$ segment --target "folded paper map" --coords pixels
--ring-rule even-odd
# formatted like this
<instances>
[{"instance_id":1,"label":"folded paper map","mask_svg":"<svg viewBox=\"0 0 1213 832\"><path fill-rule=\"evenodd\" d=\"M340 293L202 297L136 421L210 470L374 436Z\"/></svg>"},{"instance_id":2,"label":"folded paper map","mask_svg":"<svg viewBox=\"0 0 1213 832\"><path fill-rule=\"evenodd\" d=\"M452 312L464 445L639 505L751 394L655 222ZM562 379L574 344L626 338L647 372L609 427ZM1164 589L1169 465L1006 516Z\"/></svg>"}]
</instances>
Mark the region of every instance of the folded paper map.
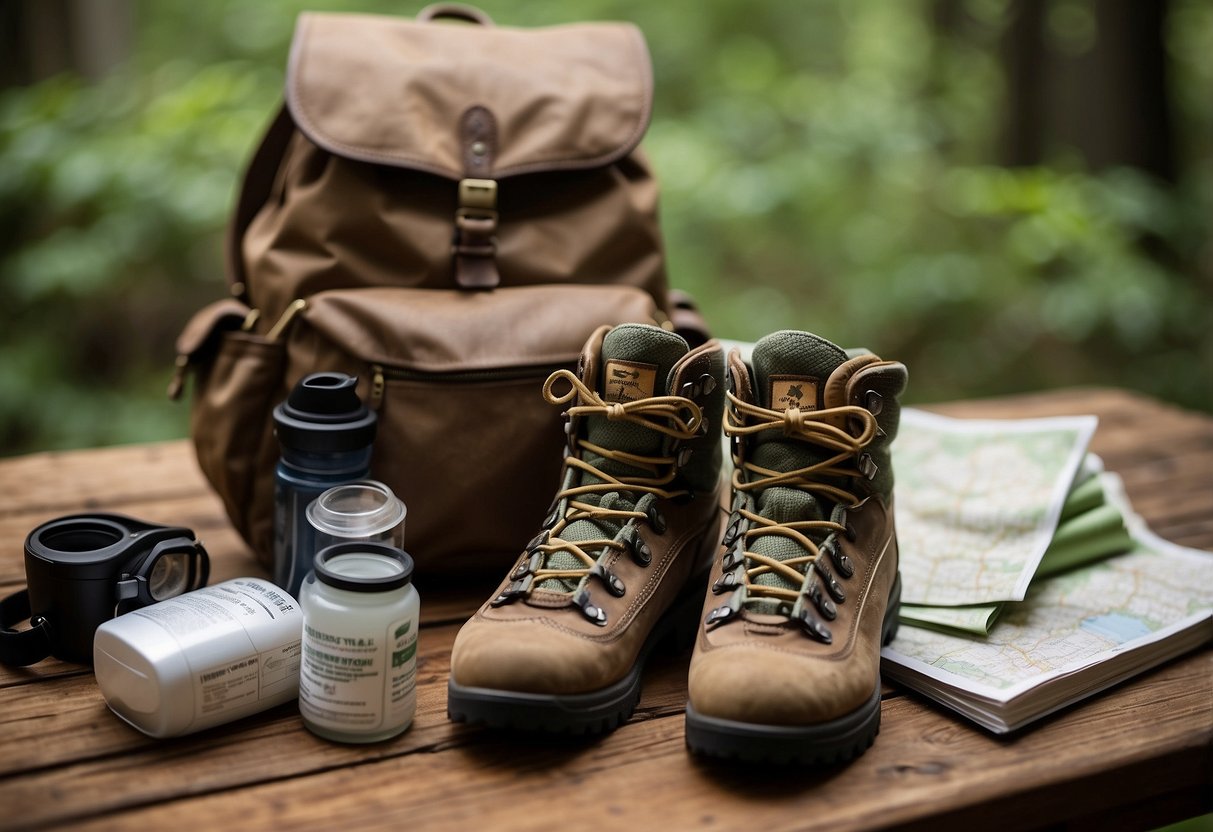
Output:
<instances>
[{"instance_id":1,"label":"folded paper map","mask_svg":"<svg viewBox=\"0 0 1213 832\"><path fill-rule=\"evenodd\" d=\"M1010 731L1196 647L1213 637L1213 553L1184 548L1157 537L1133 514L1114 475L1100 476L1110 500L1126 519L1133 542L1129 552L1035 580L1025 602L1008 603L987 637L955 635L906 625L882 654L882 669L887 678L905 684L997 733Z\"/></svg>"},{"instance_id":2,"label":"folded paper map","mask_svg":"<svg viewBox=\"0 0 1213 832\"><path fill-rule=\"evenodd\" d=\"M1059 523L1051 541L1034 574L1033 581L1106 557L1127 551L1133 544L1118 503L1108 501L1105 496L1104 479L1095 474L1102 469L1102 461L1089 453L1084 461L1075 485L1065 499ZM986 635L1006 602L952 607L902 604L899 617L902 623L954 632Z\"/></svg>"},{"instance_id":3,"label":"folded paper map","mask_svg":"<svg viewBox=\"0 0 1213 832\"><path fill-rule=\"evenodd\" d=\"M900 433L892 448L896 481L895 504L904 604L951 606L980 605L1023 599L1037 569L1054 536L1066 498L1078 475L1097 419L1088 416L1022 420L984 420L954 419L907 408L902 411Z\"/></svg>"}]
</instances>

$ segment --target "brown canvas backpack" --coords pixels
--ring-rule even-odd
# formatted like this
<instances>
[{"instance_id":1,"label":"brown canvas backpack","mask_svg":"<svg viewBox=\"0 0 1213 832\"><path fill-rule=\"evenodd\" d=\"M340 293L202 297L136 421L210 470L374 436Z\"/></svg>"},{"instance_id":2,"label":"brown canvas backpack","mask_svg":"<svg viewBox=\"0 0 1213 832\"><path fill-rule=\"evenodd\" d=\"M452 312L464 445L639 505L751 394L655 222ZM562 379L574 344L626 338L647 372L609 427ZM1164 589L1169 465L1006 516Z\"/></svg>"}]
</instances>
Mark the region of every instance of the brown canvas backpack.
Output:
<instances>
[{"instance_id":1,"label":"brown canvas backpack","mask_svg":"<svg viewBox=\"0 0 1213 832\"><path fill-rule=\"evenodd\" d=\"M176 396L186 369L197 379L190 426L200 466L220 495L234 525L266 566L272 549L273 468L279 455L270 412L300 378L314 371L342 371L359 377L359 393L379 412L380 426L372 457L372 476L387 483L408 505L406 544L424 573L458 571L512 559L540 522L555 489L563 440L558 411L541 398L541 382L555 368L574 366L584 340L600 325L643 320L674 327L670 317L697 320L686 304L670 305L657 218L657 185L638 144L649 120L653 86L646 44L632 25L597 23L524 30L499 27L470 6L441 5L424 10L416 21L354 14L303 14L294 35L286 82L286 102L252 159L228 231L227 267L231 296L198 312L180 336Z\"/></svg>"}]
</instances>

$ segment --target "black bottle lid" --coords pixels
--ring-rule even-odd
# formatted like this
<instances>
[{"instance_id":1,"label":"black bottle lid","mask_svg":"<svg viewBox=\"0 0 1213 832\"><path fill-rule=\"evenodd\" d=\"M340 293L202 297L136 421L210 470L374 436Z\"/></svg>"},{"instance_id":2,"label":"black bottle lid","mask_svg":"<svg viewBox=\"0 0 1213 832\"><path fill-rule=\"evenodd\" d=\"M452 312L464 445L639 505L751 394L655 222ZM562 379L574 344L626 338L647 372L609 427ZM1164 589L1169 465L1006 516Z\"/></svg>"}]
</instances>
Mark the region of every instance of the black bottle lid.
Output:
<instances>
[{"instance_id":1,"label":"black bottle lid","mask_svg":"<svg viewBox=\"0 0 1213 832\"><path fill-rule=\"evenodd\" d=\"M362 403L356 392L357 378L342 373L322 372L307 375L294 387L286 400L274 408L273 415L278 440L285 448L316 453L337 453L362 449L372 444L376 433L377 415Z\"/></svg>"}]
</instances>

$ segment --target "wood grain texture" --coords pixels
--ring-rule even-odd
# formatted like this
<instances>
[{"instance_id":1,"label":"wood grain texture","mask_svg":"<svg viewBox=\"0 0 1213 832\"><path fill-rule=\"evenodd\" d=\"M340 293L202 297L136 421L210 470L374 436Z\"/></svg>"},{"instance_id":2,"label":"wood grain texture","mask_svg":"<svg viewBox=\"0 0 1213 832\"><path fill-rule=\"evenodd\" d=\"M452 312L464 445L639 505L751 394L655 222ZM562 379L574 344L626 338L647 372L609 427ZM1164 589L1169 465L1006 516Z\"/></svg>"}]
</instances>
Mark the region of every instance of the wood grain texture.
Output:
<instances>
[{"instance_id":1,"label":"wood grain texture","mask_svg":"<svg viewBox=\"0 0 1213 832\"><path fill-rule=\"evenodd\" d=\"M873 749L846 768L784 771L703 763L688 757L682 743L687 655L654 655L637 713L622 729L594 742L517 737L450 724L444 714L450 647L461 621L484 600L498 576L481 576L466 585L424 583L417 716L413 728L395 740L364 747L329 744L305 731L292 704L198 735L162 742L144 737L108 713L88 669L50 660L28 669L0 669L0 829L37 828L105 829L213 828L540 829L651 827L727 829L1019 828L1098 823L1100 828L1138 828L1213 808L1213 651L1206 647L1007 738L994 737L913 694L886 687L882 733ZM171 443L32 456L0 462L0 486L16 497L0 510L0 593L23 583L22 542L32 526L56 515L104 509L196 529L212 553L215 580L261 573L198 473L188 442ZM1118 390L1088 389L930 406L953 416L989 417L1097 414L1101 423L1091 447L1123 478L1134 506L1160 535L1187 545L1213 549L1213 420Z\"/></svg>"},{"instance_id":2,"label":"wood grain texture","mask_svg":"<svg viewBox=\"0 0 1213 832\"><path fill-rule=\"evenodd\" d=\"M1207 752L1213 735L1211 659L1206 653L1171 665L1150 676L1150 686L1124 686L1013 740L998 739L947 718L910 697L898 697L884 703L882 732L875 747L849 767L823 770L767 770L696 762L685 755L681 717L634 720L602 741L578 743L524 740L488 734L423 755L407 754L275 782L242 791L167 803L75 825L76 829L169 828L202 816L218 827L317 829L465 828L567 830L572 818L554 806L563 798L574 803L575 824L581 828L650 828L658 817L678 828L847 830L908 824L933 818L931 828L958 828L980 815L986 828L1028 828L1073 817L1108 800L1108 769L1133 771L1132 791L1139 798L1209 782L1213 774ZM1009 812L989 818L983 808L993 800L1005 802Z\"/></svg>"},{"instance_id":3,"label":"wood grain texture","mask_svg":"<svg viewBox=\"0 0 1213 832\"><path fill-rule=\"evenodd\" d=\"M120 446L92 450L38 453L0 461L0 488L7 497L0 509L0 517L37 512L60 514L88 510L101 510L118 503L186 496L208 493L208 487L196 463L190 443L178 440L144 445Z\"/></svg>"},{"instance_id":4,"label":"wood grain texture","mask_svg":"<svg viewBox=\"0 0 1213 832\"><path fill-rule=\"evenodd\" d=\"M189 782L191 793L208 793L415 753L429 753L470 743L482 733L448 722L445 712L445 694L451 648L459 623L424 627L419 647L418 708L413 728L397 740L364 747L338 745L316 738L304 728L293 703L193 737L158 742L142 735L109 714L91 676L82 673L59 687L74 704L47 715L44 695L30 687L6 697L8 706L0 717L0 735L23 753L0 761L0 803L31 806L21 823L32 825L77 819L83 806L88 814L143 805L180 796L181 783ZM650 663L634 721L679 716L685 704L685 679L689 655L657 652ZM155 767L156 778L131 779L130 772ZM70 795L70 801L37 801L40 794Z\"/></svg>"}]
</instances>

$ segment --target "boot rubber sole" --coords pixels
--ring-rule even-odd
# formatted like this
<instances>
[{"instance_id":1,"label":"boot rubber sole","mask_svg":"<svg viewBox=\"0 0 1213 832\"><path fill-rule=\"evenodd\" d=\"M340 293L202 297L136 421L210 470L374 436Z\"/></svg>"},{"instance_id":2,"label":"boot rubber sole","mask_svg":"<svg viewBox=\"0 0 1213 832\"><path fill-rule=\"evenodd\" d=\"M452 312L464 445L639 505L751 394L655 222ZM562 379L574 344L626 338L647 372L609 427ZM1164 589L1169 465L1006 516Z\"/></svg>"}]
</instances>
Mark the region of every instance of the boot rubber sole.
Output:
<instances>
[{"instance_id":1,"label":"boot rubber sole","mask_svg":"<svg viewBox=\"0 0 1213 832\"><path fill-rule=\"evenodd\" d=\"M773 725L736 721L699 714L688 702L686 713L685 743L692 753L712 757L752 762L826 764L846 762L859 756L871 746L879 732L881 711L881 683L879 672L875 687L869 699L854 711L825 723L805 726ZM899 574L893 586L882 626L882 645L888 645L897 633L901 591Z\"/></svg>"},{"instance_id":2,"label":"boot rubber sole","mask_svg":"<svg viewBox=\"0 0 1213 832\"><path fill-rule=\"evenodd\" d=\"M674 604L657 623L642 646L635 662L623 678L609 686L587 693L563 695L530 693L459 685L452 677L448 682L447 714L449 719L457 723L482 724L497 728L558 734L597 734L616 729L632 715L640 697L642 671L649 655L658 644L673 642L676 650L689 649L697 633L707 576L705 572L690 580Z\"/></svg>"}]
</instances>

